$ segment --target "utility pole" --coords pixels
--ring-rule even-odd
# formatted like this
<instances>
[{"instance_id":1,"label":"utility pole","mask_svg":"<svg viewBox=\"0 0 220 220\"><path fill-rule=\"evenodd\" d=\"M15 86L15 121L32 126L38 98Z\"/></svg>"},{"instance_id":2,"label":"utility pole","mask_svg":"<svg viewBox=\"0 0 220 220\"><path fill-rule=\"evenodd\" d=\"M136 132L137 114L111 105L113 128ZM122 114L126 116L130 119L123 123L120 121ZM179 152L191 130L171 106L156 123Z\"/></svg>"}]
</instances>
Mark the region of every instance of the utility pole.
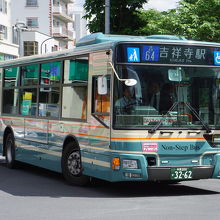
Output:
<instances>
[{"instance_id":1,"label":"utility pole","mask_svg":"<svg viewBox=\"0 0 220 220\"><path fill-rule=\"evenodd\" d=\"M105 34L110 34L110 0L105 0Z\"/></svg>"},{"instance_id":2,"label":"utility pole","mask_svg":"<svg viewBox=\"0 0 220 220\"><path fill-rule=\"evenodd\" d=\"M15 25L16 30L17 32L17 36L19 48L19 57L24 56L23 46L22 37L21 35L22 31L28 31L28 29L27 25L23 22L21 22L17 21Z\"/></svg>"}]
</instances>

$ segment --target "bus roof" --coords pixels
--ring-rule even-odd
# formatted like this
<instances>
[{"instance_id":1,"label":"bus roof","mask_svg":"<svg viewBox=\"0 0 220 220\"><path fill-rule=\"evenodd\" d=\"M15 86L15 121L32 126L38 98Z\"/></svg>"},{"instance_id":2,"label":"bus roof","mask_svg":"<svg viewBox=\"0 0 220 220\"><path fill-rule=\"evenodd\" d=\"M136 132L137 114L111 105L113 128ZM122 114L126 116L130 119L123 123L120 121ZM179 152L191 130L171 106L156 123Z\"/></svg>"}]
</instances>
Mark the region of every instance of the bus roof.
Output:
<instances>
[{"instance_id":1,"label":"bus roof","mask_svg":"<svg viewBox=\"0 0 220 220\"><path fill-rule=\"evenodd\" d=\"M92 45L107 42L151 42L166 43L164 42L171 43L191 44L199 45L200 44L210 46L216 45L214 46L220 46L220 44L219 43L209 42L198 41L188 40L184 37L172 35L160 35L140 36L120 35L107 35L100 32L88 35L82 38L76 43L76 47L78 47Z\"/></svg>"},{"instance_id":2,"label":"bus roof","mask_svg":"<svg viewBox=\"0 0 220 220\"><path fill-rule=\"evenodd\" d=\"M7 61L0 62L0 67L3 67L15 65L20 65L26 63L33 63L45 60L50 60L57 59L65 57L69 57L82 54L88 53L92 51L110 49L114 47L114 45L120 42L132 42L161 43L170 43L190 45L216 46L219 47L220 45L219 43L204 42L200 41L195 41L187 40L186 38L177 36L169 35L162 35L140 36L118 35L106 35L102 33L95 33L86 36L80 39L76 44L76 48L72 49L65 50L42 55L27 56Z\"/></svg>"},{"instance_id":3,"label":"bus roof","mask_svg":"<svg viewBox=\"0 0 220 220\"><path fill-rule=\"evenodd\" d=\"M148 41L157 40L162 41L160 40L183 41L183 40L187 41L187 39L183 37L176 36L170 35L157 35L143 36L139 36L121 35L106 35L100 32L98 33L96 33L88 35L82 38L76 43L76 47L79 47L88 45L92 45L105 42L112 42L131 41Z\"/></svg>"}]
</instances>

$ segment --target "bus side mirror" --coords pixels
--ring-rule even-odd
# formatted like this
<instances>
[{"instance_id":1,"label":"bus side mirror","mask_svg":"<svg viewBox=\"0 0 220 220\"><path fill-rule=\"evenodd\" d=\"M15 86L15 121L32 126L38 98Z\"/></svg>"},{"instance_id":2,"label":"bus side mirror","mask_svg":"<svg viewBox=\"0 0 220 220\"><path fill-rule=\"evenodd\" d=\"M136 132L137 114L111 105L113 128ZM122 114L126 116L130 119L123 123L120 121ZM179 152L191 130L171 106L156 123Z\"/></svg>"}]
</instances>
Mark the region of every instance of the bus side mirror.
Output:
<instances>
[{"instance_id":1,"label":"bus side mirror","mask_svg":"<svg viewBox=\"0 0 220 220\"><path fill-rule=\"evenodd\" d=\"M126 79L125 81L125 85L128 86L133 86L137 84L137 80L135 79Z\"/></svg>"},{"instance_id":2,"label":"bus side mirror","mask_svg":"<svg viewBox=\"0 0 220 220\"><path fill-rule=\"evenodd\" d=\"M98 78L98 94L101 95L106 95L107 93L107 78L103 76L99 77Z\"/></svg>"}]
</instances>

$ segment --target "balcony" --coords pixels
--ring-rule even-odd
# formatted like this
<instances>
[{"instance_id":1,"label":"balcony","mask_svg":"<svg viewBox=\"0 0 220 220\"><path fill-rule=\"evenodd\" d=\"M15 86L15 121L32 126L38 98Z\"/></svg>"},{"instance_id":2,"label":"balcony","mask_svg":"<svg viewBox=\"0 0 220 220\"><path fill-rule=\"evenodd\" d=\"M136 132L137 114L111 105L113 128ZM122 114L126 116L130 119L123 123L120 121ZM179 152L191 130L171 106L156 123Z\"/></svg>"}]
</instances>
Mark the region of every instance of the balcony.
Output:
<instances>
[{"instance_id":1,"label":"balcony","mask_svg":"<svg viewBox=\"0 0 220 220\"><path fill-rule=\"evenodd\" d=\"M61 27L53 27L53 37L56 38L63 38L63 40L71 41L74 40L73 37L73 32L69 30L65 27L59 26Z\"/></svg>"},{"instance_id":2,"label":"balcony","mask_svg":"<svg viewBox=\"0 0 220 220\"><path fill-rule=\"evenodd\" d=\"M56 5L57 6L53 6L53 16L67 23L70 22L72 22L73 21L72 14L71 15L68 11L64 6Z\"/></svg>"}]
</instances>

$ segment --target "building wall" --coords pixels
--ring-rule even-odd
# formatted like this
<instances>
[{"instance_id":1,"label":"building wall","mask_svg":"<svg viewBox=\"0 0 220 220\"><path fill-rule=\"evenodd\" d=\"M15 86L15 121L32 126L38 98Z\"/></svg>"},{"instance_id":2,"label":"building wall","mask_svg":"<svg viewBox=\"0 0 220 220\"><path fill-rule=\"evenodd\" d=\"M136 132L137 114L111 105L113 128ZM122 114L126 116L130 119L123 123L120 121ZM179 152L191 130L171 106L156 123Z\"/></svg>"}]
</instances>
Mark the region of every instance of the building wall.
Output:
<instances>
[{"instance_id":1,"label":"building wall","mask_svg":"<svg viewBox=\"0 0 220 220\"><path fill-rule=\"evenodd\" d=\"M73 25L75 32L75 38L76 42L81 38L86 35L90 33L89 32L87 29L87 23L86 19L83 19L83 17L85 14L85 12L82 6L78 4L74 4L73 7L73 11L74 21Z\"/></svg>"},{"instance_id":2,"label":"building wall","mask_svg":"<svg viewBox=\"0 0 220 220\"><path fill-rule=\"evenodd\" d=\"M12 41L12 33L11 16L11 0L6 0L7 4L7 13L0 11L0 25L3 25L7 27L7 38L3 37L4 38L0 38L0 60L2 60L14 58L18 56L18 45L13 44Z\"/></svg>"},{"instance_id":3,"label":"building wall","mask_svg":"<svg viewBox=\"0 0 220 220\"><path fill-rule=\"evenodd\" d=\"M73 26L71 23L71 17L69 22L60 18L59 11L60 10L61 14L64 12L70 13L69 7L66 9L64 5L67 3L71 3L74 1L68 0L38 0L38 4L37 7L26 7L26 0L11 0L12 2L12 24L16 25L15 24L20 22L25 24L29 27L27 31L31 31L29 30L40 32L51 37L54 33L55 38L59 43L58 50L60 50L73 47L75 42L73 32ZM38 27L30 27L27 22L27 18L38 18ZM58 10L58 14L54 15L52 14ZM21 35L26 35L23 30ZM57 26L54 26L54 22ZM19 5L18 2L19 1Z\"/></svg>"},{"instance_id":4,"label":"building wall","mask_svg":"<svg viewBox=\"0 0 220 220\"><path fill-rule=\"evenodd\" d=\"M11 19L10 12L11 14L10 5L10 1L12 0L7 0L7 14L3 13L5 12L0 12L0 24L6 26L8 30L8 38L4 40L8 41L6 42L10 42L12 41L11 34L11 27L10 29L11 23Z\"/></svg>"},{"instance_id":5,"label":"building wall","mask_svg":"<svg viewBox=\"0 0 220 220\"><path fill-rule=\"evenodd\" d=\"M53 1L51 0L38 0L38 7L27 7L26 4L26 0L16 0L11 0L12 2L11 7L12 5L12 13L13 11L12 18L12 24L14 25L18 22L22 22L26 24L27 24L27 19L30 18L38 18L38 27L34 28L29 28L33 30L34 30L50 35L50 26L51 22L50 13L50 1ZM18 2L18 1L19 1L19 5Z\"/></svg>"},{"instance_id":6,"label":"building wall","mask_svg":"<svg viewBox=\"0 0 220 220\"><path fill-rule=\"evenodd\" d=\"M21 56L24 56L24 42L29 41L33 41L38 42L38 54L42 54L49 53L53 52L53 49L56 45L57 49L59 46L59 42L52 38L48 35L46 35L40 32L34 31L24 31L26 32L22 32L21 37Z\"/></svg>"}]
</instances>

